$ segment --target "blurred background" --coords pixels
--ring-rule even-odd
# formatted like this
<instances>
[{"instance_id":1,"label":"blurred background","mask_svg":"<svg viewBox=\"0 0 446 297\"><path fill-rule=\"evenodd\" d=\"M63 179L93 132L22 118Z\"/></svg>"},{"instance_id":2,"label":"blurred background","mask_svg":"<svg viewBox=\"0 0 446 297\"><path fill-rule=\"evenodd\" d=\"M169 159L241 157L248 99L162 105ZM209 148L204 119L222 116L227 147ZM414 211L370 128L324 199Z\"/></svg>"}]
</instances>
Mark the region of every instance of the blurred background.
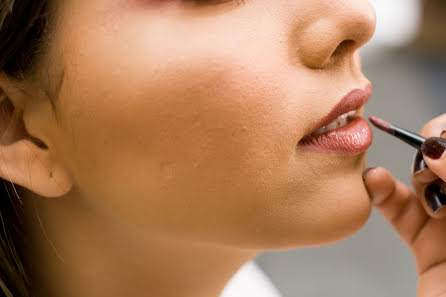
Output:
<instances>
[{"instance_id":1,"label":"blurred background","mask_svg":"<svg viewBox=\"0 0 446 297\"><path fill-rule=\"evenodd\" d=\"M373 95L366 106L365 117L374 114L402 127L419 132L425 123L446 111L446 0L370 0L377 12L377 30L373 39L362 51L363 71L374 85ZM324 247L311 248L262 253L255 260L277 287L284 297L374 297L416 296L417 279L414 261L409 251L390 226L374 209L370 219L361 231L349 239ZM374 128L374 140L368 155L368 166L385 166L398 178L410 186L410 171L415 150L403 143Z\"/></svg>"}]
</instances>

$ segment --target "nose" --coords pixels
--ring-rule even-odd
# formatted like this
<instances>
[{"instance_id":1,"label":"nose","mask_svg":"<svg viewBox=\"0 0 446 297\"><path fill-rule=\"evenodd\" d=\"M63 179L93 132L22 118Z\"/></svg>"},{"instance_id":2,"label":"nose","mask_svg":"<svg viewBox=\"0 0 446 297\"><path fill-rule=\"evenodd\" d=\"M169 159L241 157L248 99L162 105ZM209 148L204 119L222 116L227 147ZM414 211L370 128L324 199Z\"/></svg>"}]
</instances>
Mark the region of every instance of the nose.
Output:
<instances>
[{"instance_id":1,"label":"nose","mask_svg":"<svg viewBox=\"0 0 446 297\"><path fill-rule=\"evenodd\" d=\"M308 15L302 19L307 19L297 32L297 38L298 54L303 64L310 68L323 68L329 64L338 62L350 57L352 58L355 51L370 40L375 31L376 25L376 17L375 10L367 0L339 0L335 1L329 0L316 0L314 2L317 8L308 10Z\"/></svg>"}]
</instances>

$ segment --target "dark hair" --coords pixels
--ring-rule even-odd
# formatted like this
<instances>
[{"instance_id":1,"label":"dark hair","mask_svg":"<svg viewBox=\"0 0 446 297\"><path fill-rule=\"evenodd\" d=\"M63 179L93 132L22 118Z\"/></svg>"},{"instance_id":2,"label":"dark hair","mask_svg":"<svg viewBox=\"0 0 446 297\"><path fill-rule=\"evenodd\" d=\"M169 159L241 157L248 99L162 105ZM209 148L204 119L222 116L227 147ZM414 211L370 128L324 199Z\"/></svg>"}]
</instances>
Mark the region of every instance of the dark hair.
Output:
<instances>
[{"instance_id":1,"label":"dark hair","mask_svg":"<svg viewBox=\"0 0 446 297\"><path fill-rule=\"evenodd\" d=\"M32 72L40 52L43 48L43 42L49 22L48 11L48 0L0 0L0 70L6 74L17 79L23 79ZM0 188L0 296L15 297L28 297L33 296L29 279L23 265L23 257L20 253L20 249L26 244L23 222L23 209L20 198L13 183L0 178L3 183Z\"/></svg>"},{"instance_id":2,"label":"dark hair","mask_svg":"<svg viewBox=\"0 0 446 297\"><path fill-rule=\"evenodd\" d=\"M0 0L3 4L0 4L0 69L6 73L16 78L22 77L32 70L35 62L41 48L45 30L46 30L49 20L47 13L48 0Z\"/></svg>"}]
</instances>

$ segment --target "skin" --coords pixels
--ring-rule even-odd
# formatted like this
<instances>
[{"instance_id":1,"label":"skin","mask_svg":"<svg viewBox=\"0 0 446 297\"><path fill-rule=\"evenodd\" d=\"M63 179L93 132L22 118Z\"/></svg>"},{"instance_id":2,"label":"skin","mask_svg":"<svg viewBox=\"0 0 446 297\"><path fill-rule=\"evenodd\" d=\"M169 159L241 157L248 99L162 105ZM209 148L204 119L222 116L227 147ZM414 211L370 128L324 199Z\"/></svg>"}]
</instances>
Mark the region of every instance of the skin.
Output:
<instances>
[{"instance_id":1,"label":"skin","mask_svg":"<svg viewBox=\"0 0 446 297\"><path fill-rule=\"evenodd\" d=\"M387 169L380 167L366 171L365 184L375 207L385 217L398 233L414 255L419 279L417 297L446 297L446 285L444 281L446 277L446 239L444 235L446 231L446 208L444 207L434 214L427 204L424 195L424 189L431 183L439 179L446 181L446 158L442 158L435 160L423 155L425 162L429 168L418 175L412 174L413 191L399 180L395 179ZM446 113L432 120L424 126L420 134L424 137L439 137L446 138L446 134L442 133L446 128Z\"/></svg>"},{"instance_id":2,"label":"skin","mask_svg":"<svg viewBox=\"0 0 446 297\"><path fill-rule=\"evenodd\" d=\"M365 153L346 156L301 151L296 145L350 90L366 87L369 82L361 72L358 49L372 37L375 29L375 12L366 0L298 0L253 0L238 4L234 1L196 6L191 1L93 0L68 0L59 3L50 43L39 63L35 75L25 81L18 81L0 73L0 87L8 121L2 123L3 130L8 129L1 140L1 177L15 183L23 200L30 243L26 257L39 296L172 296L217 297L229 279L242 265L263 251L322 245L343 239L360 229L370 216L371 203L360 175L365 167Z\"/></svg>"}]
</instances>

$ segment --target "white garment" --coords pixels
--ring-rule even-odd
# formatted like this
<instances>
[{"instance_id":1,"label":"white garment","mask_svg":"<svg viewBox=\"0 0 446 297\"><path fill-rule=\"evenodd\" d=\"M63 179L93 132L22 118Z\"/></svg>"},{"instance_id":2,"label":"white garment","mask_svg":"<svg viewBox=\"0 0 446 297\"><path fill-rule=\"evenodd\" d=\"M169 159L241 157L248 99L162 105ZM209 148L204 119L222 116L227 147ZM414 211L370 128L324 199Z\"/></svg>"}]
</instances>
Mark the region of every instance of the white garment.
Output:
<instances>
[{"instance_id":1,"label":"white garment","mask_svg":"<svg viewBox=\"0 0 446 297\"><path fill-rule=\"evenodd\" d=\"M222 292L221 297L249 297L253 296L258 297L281 297L281 294L271 281L261 269L254 261L249 261L238 270L229 281Z\"/></svg>"}]
</instances>

